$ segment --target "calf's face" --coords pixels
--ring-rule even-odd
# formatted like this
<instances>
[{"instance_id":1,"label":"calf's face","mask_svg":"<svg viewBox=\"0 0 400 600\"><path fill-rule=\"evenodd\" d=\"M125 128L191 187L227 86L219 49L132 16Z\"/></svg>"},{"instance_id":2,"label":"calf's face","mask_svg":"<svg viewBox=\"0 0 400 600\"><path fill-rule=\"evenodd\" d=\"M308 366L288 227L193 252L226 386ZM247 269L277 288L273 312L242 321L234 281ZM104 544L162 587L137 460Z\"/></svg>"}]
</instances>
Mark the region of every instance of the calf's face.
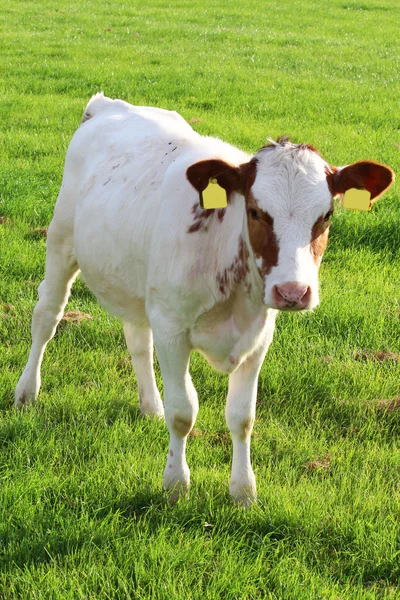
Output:
<instances>
[{"instance_id":1,"label":"calf's face","mask_svg":"<svg viewBox=\"0 0 400 600\"><path fill-rule=\"evenodd\" d=\"M318 154L309 148L284 142L280 144L268 146L257 153L249 165L246 181L245 197L248 222L249 240L253 250L256 264L263 281L263 300L267 306L284 310L295 310L310 309L318 305L318 271L328 238L330 217L333 211L332 195L329 189L326 177L326 163Z\"/></svg>"},{"instance_id":2,"label":"calf's face","mask_svg":"<svg viewBox=\"0 0 400 600\"><path fill-rule=\"evenodd\" d=\"M390 168L370 161L363 161L341 168L332 167L311 147L304 145L295 145L283 139L263 148L246 164L235 167L218 160L202 161L189 168L187 172L188 179L200 192L206 188L210 177L215 177L219 185L227 190L228 202L232 193L237 191L244 195L246 210L248 238L259 274L263 282L263 301L266 306L282 310L301 310L314 308L319 303L318 284L318 272L328 239L330 219L333 212L333 197L343 194L350 188L365 189L371 193L371 201L376 200L392 183L395 175Z\"/></svg>"},{"instance_id":3,"label":"calf's face","mask_svg":"<svg viewBox=\"0 0 400 600\"><path fill-rule=\"evenodd\" d=\"M313 309L319 303L318 284L318 271L328 240L330 220L333 213L333 197L343 194L350 188L367 189L371 194L371 200L376 200L392 183L395 174L388 167L368 161L359 162L340 169L331 166L311 147L304 145L297 146L285 140L261 149L248 165L246 179L245 196L248 218L249 238L264 286L264 302L267 306L284 310Z\"/></svg>"}]
</instances>

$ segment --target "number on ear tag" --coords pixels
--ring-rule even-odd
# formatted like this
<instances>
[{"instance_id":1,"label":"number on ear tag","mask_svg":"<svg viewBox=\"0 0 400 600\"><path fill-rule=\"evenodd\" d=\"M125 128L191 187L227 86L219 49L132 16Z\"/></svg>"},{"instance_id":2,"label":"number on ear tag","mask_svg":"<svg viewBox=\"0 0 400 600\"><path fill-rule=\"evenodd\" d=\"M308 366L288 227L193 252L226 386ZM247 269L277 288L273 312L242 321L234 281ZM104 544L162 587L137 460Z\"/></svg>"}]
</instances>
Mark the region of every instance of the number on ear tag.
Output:
<instances>
[{"instance_id":1,"label":"number on ear tag","mask_svg":"<svg viewBox=\"0 0 400 600\"><path fill-rule=\"evenodd\" d=\"M371 209L371 205L370 198L371 194L366 190L360 190L352 188L345 192L343 200L343 207L347 209L354 210L368 211Z\"/></svg>"},{"instance_id":2,"label":"number on ear tag","mask_svg":"<svg viewBox=\"0 0 400 600\"><path fill-rule=\"evenodd\" d=\"M225 208L227 205L227 197L226 190L219 186L216 179L212 178L214 179L210 179L207 188L200 193L200 204L202 208L207 209L212 209Z\"/></svg>"}]
</instances>

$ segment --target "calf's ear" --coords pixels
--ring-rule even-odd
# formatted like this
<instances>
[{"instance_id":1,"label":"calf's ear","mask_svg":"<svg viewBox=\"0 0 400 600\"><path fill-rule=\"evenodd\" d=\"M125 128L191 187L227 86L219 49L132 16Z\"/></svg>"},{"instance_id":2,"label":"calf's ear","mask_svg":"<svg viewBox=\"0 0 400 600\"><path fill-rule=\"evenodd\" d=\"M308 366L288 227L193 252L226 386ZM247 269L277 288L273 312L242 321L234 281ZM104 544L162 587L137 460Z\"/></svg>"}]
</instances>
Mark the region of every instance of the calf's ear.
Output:
<instances>
[{"instance_id":1,"label":"calf's ear","mask_svg":"<svg viewBox=\"0 0 400 600\"><path fill-rule=\"evenodd\" d=\"M343 193L352 188L366 190L371 193L371 202L375 201L388 189L395 179L395 175L392 169L387 166L371 161L360 161L342 168L332 167L327 173L327 182L331 193L333 197Z\"/></svg>"},{"instance_id":2,"label":"calf's ear","mask_svg":"<svg viewBox=\"0 0 400 600\"><path fill-rule=\"evenodd\" d=\"M222 160L218 159L207 159L195 163L188 168L186 172L186 177L193 187L200 193L206 189L212 179L216 180L219 186L225 190L228 196L235 191L241 191L242 187L242 180L240 168L229 164Z\"/></svg>"}]
</instances>

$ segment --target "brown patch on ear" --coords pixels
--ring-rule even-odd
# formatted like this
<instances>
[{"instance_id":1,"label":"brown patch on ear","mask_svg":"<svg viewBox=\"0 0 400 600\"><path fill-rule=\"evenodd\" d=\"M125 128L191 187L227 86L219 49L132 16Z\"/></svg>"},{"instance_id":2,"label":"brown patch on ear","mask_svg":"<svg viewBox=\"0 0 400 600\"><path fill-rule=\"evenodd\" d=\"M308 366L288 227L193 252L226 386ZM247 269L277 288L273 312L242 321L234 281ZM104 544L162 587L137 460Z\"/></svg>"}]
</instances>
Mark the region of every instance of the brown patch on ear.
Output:
<instances>
[{"instance_id":1,"label":"brown patch on ear","mask_svg":"<svg viewBox=\"0 0 400 600\"><path fill-rule=\"evenodd\" d=\"M205 190L209 183L210 179L215 178L219 186L226 190L228 198L233 191L242 191L242 180L239 167L227 163L220 159L206 159L198 162L190 166L186 172L186 177L193 187L200 193Z\"/></svg>"},{"instance_id":2,"label":"brown patch on ear","mask_svg":"<svg viewBox=\"0 0 400 600\"><path fill-rule=\"evenodd\" d=\"M261 272L263 276L268 275L272 268L277 265L279 249L273 228L273 219L266 211L262 211L257 204L252 193L250 191L246 196L246 206L249 237L250 241L255 257L262 259L262 263Z\"/></svg>"},{"instance_id":3,"label":"brown patch on ear","mask_svg":"<svg viewBox=\"0 0 400 600\"><path fill-rule=\"evenodd\" d=\"M327 245L329 233L329 220L325 222L324 217L320 217L314 224L312 229L311 236L310 249L315 263L319 266L320 264Z\"/></svg>"},{"instance_id":4,"label":"brown patch on ear","mask_svg":"<svg viewBox=\"0 0 400 600\"><path fill-rule=\"evenodd\" d=\"M348 190L352 188L359 189L364 189L370 192L372 201L376 200L388 189L395 179L395 175L392 169L382 164L371 161L361 161L347 166L341 169L334 167L326 167L326 176L329 189L333 197L340 194L344 194Z\"/></svg>"},{"instance_id":5,"label":"brown patch on ear","mask_svg":"<svg viewBox=\"0 0 400 600\"><path fill-rule=\"evenodd\" d=\"M248 195L254 183L256 177L257 171L258 160L254 157L247 163L243 164L239 166L242 184L242 187L245 197Z\"/></svg>"}]
</instances>

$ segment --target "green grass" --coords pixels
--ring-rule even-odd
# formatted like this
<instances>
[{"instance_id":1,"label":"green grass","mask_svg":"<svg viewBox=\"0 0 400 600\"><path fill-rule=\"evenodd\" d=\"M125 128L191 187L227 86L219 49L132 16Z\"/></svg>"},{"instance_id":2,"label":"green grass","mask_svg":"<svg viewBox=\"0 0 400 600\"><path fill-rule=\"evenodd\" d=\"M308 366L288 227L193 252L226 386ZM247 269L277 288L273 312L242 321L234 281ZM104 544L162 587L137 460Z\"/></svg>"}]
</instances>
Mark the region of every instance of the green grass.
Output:
<instances>
[{"instance_id":1,"label":"green grass","mask_svg":"<svg viewBox=\"0 0 400 600\"><path fill-rule=\"evenodd\" d=\"M210 0L82 2L1 1L0 133L0 273L0 599L98 599L191 598L364 600L400 598L400 503L399 400L400 306L400 204L395 186L367 215L337 210L321 272L321 304L312 314L280 315L273 344L261 372L252 452L260 503L246 513L231 504L227 491L232 447L223 417L227 378L217 375L199 355L193 355L191 370L201 403L195 434L188 443L188 461L192 471L191 497L171 508L164 498L160 481L169 441L164 423L140 418L136 383L130 367L120 324L103 312L80 280L75 284L68 308L91 314L92 320L64 324L46 350L39 403L25 412L11 409L13 390L26 361L30 341L29 323L44 270L45 240L35 229L48 226L61 180L66 148L91 94L98 91L133 102L177 109L202 134L216 135L251 152L265 143L266 137L290 133L294 141L314 144L333 165L370 157L400 171L398 26L400 10L397 0L295 0L280 2Z\"/></svg>"}]
</instances>

